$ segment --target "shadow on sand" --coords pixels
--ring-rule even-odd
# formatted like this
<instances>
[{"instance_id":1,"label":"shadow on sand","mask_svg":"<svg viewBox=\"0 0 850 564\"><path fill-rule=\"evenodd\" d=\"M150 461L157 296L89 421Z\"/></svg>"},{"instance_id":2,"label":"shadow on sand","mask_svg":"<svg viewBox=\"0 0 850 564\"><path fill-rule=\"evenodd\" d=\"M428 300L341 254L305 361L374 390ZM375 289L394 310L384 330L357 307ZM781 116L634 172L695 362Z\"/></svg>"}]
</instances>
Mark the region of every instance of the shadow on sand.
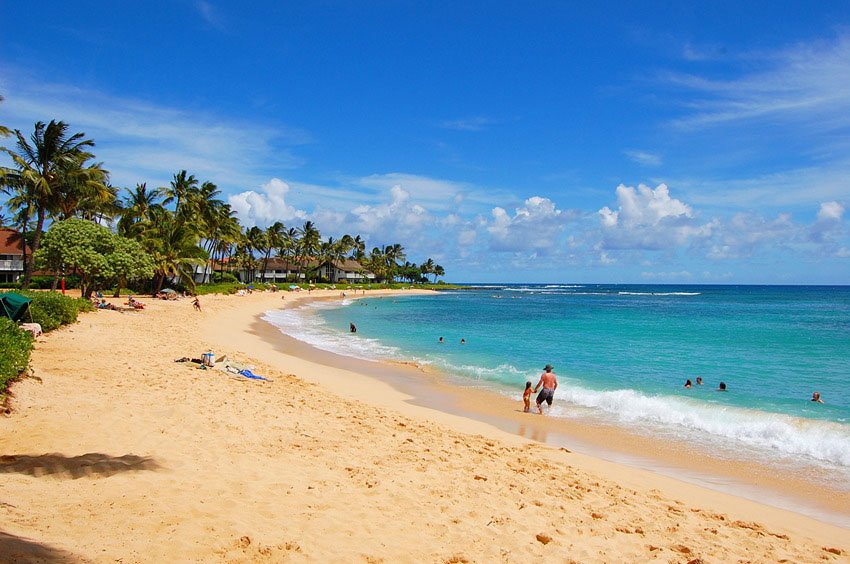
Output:
<instances>
[{"instance_id":1,"label":"shadow on sand","mask_svg":"<svg viewBox=\"0 0 850 564\"><path fill-rule=\"evenodd\" d=\"M81 559L66 551L0 531L0 556L3 562L27 564L36 562L50 564L81 563Z\"/></svg>"},{"instance_id":2,"label":"shadow on sand","mask_svg":"<svg viewBox=\"0 0 850 564\"><path fill-rule=\"evenodd\" d=\"M117 457L99 453L90 453L72 457L56 453L38 455L10 455L0 456L0 474L11 473L27 474L36 477L48 475L56 475L76 479L89 476L107 477L118 473L159 469L160 465L150 457L145 457L129 454Z\"/></svg>"}]
</instances>

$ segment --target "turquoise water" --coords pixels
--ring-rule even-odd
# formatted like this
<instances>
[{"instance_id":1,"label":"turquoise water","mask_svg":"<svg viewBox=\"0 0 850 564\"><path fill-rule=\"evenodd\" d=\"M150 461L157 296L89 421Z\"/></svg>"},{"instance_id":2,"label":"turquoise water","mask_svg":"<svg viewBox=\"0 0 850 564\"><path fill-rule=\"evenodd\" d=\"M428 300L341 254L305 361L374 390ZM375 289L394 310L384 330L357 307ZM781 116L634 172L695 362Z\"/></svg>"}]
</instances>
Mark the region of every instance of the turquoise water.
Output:
<instances>
[{"instance_id":1,"label":"turquoise water","mask_svg":"<svg viewBox=\"0 0 850 564\"><path fill-rule=\"evenodd\" d=\"M850 287L661 286L655 285L562 285L498 285L433 295L373 298L312 305L306 310L268 313L267 319L294 336L319 347L365 358L396 358L428 363L462 380L519 399L526 379L536 382L544 364L552 363L561 383L550 415L558 417L599 417L628 426L756 456L814 464L850 471ZM705 385L684 389L684 381L701 376ZM825 404L810 402L813 391L820 391ZM357 334L348 333L349 321L358 325ZM727 384L728 392L715 391L721 380Z\"/></svg>"}]
</instances>

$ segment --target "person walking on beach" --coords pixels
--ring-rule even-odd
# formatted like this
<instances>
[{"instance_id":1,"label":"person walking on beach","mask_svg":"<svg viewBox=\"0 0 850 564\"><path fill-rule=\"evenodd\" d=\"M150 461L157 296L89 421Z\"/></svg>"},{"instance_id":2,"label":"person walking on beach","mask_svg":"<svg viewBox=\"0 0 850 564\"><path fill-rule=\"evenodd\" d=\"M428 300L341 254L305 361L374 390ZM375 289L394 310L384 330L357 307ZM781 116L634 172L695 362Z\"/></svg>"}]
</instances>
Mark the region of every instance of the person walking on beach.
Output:
<instances>
[{"instance_id":1,"label":"person walking on beach","mask_svg":"<svg viewBox=\"0 0 850 564\"><path fill-rule=\"evenodd\" d=\"M201 310L201 305L198 296L195 296L193 302L193 306L195 310L200 312Z\"/></svg>"},{"instance_id":2,"label":"person walking on beach","mask_svg":"<svg viewBox=\"0 0 850 564\"><path fill-rule=\"evenodd\" d=\"M544 372L541 376L539 381L534 388L534 392L537 392L539 388L542 388L536 400L537 407L540 414L543 414L542 404L544 400L551 407L553 400L554 392L558 385L556 375L552 372L553 368L549 363L544 368Z\"/></svg>"}]
</instances>

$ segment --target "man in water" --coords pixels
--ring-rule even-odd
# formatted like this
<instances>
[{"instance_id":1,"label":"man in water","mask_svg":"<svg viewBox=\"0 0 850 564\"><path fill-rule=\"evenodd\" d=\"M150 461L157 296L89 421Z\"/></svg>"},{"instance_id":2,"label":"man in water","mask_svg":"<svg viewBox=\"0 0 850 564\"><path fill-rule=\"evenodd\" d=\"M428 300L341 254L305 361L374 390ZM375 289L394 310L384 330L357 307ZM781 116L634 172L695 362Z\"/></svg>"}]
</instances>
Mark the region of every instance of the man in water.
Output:
<instances>
[{"instance_id":1,"label":"man in water","mask_svg":"<svg viewBox=\"0 0 850 564\"><path fill-rule=\"evenodd\" d=\"M545 400L550 408L553 402L554 392L558 385L556 375L552 372L553 368L551 364L547 364L544 369L544 373L541 376L539 381L533 390L537 392L542 385L542 389L536 399L536 403L539 413L543 415L542 404Z\"/></svg>"}]
</instances>

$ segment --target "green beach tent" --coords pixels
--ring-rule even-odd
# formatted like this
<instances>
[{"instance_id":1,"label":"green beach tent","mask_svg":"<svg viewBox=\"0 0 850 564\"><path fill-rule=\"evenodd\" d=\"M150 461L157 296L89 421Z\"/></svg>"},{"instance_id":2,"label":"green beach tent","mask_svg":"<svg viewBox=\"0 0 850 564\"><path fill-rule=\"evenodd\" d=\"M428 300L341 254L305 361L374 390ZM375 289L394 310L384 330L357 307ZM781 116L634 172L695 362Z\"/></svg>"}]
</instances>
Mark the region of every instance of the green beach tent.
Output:
<instances>
[{"instance_id":1,"label":"green beach tent","mask_svg":"<svg viewBox=\"0 0 850 564\"><path fill-rule=\"evenodd\" d=\"M2 303L2 308L0 308L0 315L7 317L15 321L20 321L26 312L32 299L13 292L0 293L0 303Z\"/></svg>"}]
</instances>

